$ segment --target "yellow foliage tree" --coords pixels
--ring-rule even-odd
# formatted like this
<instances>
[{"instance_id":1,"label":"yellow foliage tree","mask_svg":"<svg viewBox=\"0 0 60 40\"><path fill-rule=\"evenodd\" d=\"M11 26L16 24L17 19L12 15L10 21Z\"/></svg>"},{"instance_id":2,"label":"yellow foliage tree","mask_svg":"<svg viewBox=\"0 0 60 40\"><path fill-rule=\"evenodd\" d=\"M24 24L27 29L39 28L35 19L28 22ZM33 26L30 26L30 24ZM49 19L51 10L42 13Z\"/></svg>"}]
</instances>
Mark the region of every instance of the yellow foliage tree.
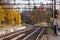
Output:
<instances>
[{"instance_id":1,"label":"yellow foliage tree","mask_svg":"<svg viewBox=\"0 0 60 40\"><path fill-rule=\"evenodd\" d=\"M0 4L0 22L4 21L5 15L6 17L4 10L1 8L3 8Z\"/></svg>"},{"instance_id":2,"label":"yellow foliage tree","mask_svg":"<svg viewBox=\"0 0 60 40\"><path fill-rule=\"evenodd\" d=\"M15 21L17 22L14 22L18 25L21 24L22 20L21 19L21 15L17 10L13 10L14 15L15 13L14 17L16 20Z\"/></svg>"},{"instance_id":3,"label":"yellow foliage tree","mask_svg":"<svg viewBox=\"0 0 60 40\"><path fill-rule=\"evenodd\" d=\"M7 15L9 22L9 24L13 24L11 25L17 24L21 24L21 17L20 13L16 10L10 9L8 9L8 17Z\"/></svg>"},{"instance_id":4,"label":"yellow foliage tree","mask_svg":"<svg viewBox=\"0 0 60 40\"><path fill-rule=\"evenodd\" d=\"M16 9L13 10L13 9L3 9L5 7L1 5L0 5L0 22L2 22L2 21L6 21L6 19L8 20L6 23L8 22L8 24L10 24L10 25L18 25L21 24L21 14ZM5 19L5 18L7 18ZM9 7L9 6L8 6Z\"/></svg>"}]
</instances>

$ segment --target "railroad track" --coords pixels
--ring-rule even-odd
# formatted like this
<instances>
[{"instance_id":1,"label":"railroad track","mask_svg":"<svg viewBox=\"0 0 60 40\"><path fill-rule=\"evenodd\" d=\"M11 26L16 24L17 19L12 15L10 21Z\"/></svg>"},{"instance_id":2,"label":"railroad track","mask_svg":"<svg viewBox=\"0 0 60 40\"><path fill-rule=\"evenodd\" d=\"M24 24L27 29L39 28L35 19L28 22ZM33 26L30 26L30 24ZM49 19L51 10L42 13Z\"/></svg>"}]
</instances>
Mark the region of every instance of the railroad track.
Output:
<instances>
[{"instance_id":1,"label":"railroad track","mask_svg":"<svg viewBox=\"0 0 60 40\"><path fill-rule=\"evenodd\" d=\"M39 28L37 29L29 35L23 39L21 40L39 40L40 37L42 37L42 34L45 28Z\"/></svg>"},{"instance_id":2,"label":"railroad track","mask_svg":"<svg viewBox=\"0 0 60 40\"><path fill-rule=\"evenodd\" d=\"M42 28L38 27L33 27L33 28L26 30L22 31L18 31L10 34L9 35L5 35L5 36L0 38L0 40L38 40L43 32L45 28L40 27Z\"/></svg>"}]
</instances>

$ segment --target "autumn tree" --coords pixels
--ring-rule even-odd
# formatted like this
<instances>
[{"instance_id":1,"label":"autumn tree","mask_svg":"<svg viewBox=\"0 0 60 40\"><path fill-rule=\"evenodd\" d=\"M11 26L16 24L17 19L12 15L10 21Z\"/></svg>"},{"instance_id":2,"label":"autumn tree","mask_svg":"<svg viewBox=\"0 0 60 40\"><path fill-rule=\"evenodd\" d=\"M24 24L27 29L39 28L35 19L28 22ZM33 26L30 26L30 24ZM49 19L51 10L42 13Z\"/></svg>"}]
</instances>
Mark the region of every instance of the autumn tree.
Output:
<instances>
[{"instance_id":1,"label":"autumn tree","mask_svg":"<svg viewBox=\"0 0 60 40\"><path fill-rule=\"evenodd\" d=\"M5 20L5 16L6 16L2 6L0 4L0 23L4 22Z\"/></svg>"}]
</instances>

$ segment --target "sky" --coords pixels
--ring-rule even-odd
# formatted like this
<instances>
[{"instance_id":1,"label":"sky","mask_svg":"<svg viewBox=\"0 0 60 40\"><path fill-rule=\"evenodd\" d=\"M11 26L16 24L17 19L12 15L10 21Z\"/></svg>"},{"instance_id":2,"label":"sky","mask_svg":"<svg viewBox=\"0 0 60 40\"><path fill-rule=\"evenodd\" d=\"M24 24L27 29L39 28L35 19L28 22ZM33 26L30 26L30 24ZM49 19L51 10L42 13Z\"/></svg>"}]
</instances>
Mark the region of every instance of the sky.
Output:
<instances>
[{"instance_id":1,"label":"sky","mask_svg":"<svg viewBox=\"0 0 60 40\"><path fill-rule=\"evenodd\" d=\"M51 1L49 0L30 0L30 2L29 0L30 4L34 4L35 2L35 4L39 3L40 4L36 5L38 8L42 2L44 4L51 3ZM20 8L18 7L23 8L29 8L29 7L33 8L34 6L35 5L29 5L31 6L25 5L17 5L12 7L17 8L17 7ZM16 0L15 3L16 3L19 4L17 3L24 4L28 4L28 0ZM60 6L58 5L57 5L56 8L56 9L60 10ZM10 0L10 3L14 3L14 0ZM57 4L60 2L60 0L56 0ZM23 9L20 9L21 12Z\"/></svg>"}]
</instances>

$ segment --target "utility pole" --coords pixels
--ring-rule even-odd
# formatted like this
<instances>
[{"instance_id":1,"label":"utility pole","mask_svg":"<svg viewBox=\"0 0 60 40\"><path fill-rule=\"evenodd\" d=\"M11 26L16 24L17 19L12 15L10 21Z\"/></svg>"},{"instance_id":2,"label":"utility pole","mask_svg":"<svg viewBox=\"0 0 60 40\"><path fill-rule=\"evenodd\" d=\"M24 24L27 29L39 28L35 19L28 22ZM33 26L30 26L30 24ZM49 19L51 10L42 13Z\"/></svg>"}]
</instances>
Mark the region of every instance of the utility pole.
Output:
<instances>
[{"instance_id":1,"label":"utility pole","mask_svg":"<svg viewBox=\"0 0 60 40\"><path fill-rule=\"evenodd\" d=\"M29 9L28 9L30 12L30 0L28 0L28 5Z\"/></svg>"},{"instance_id":2,"label":"utility pole","mask_svg":"<svg viewBox=\"0 0 60 40\"><path fill-rule=\"evenodd\" d=\"M35 8L35 0L33 0L34 4L33 4Z\"/></svg>"},{"instance_id":3,"label":"utility pole","mask_svg":"<svg viewBox=\"0 0 60 40\"><path fill-rule=\"evenodd\" d=\"M43 8L43 2L42 4L42 16L43 14L44 16L43 11L44 13ZM42 18L43 20L41 21L44 21L44 19L43 15Z\"/></svg>"},{"instance_id":4,"label":"utility pole","mask_svg":"<svg viewBox=\"0 0 60 40\"><path fill-rule=\"evenodd\" d=\"M58 33L56 32L58 31L57 27L58 29L58 17L56 15L58 14L56 8L56 0L53 0L53 11L54 23L54 27L53 25L54 31L54 33L57 37Z\"/></svg>"},{"instance_id":5,"label":"utility pole","mask_svg":"<svg viewBox=\"0 0 60 40\"><path fill-rule=\"evenodd\" d=\"M52 0L52 16L54 20L55 10L56 10L56 0ZM53 20L53 21L55 21Z\"/></svg>"},{"instance_id":6,"label":"utility pole","mask_svg":"<svg viewBox=\"0 0 60 40\"><path fill-rule=\"evenodd\" d=\"M56 7L56 0L52 0L52 4L53 12L53 18L54 18Z\"/></svg>"}]
</instances>

